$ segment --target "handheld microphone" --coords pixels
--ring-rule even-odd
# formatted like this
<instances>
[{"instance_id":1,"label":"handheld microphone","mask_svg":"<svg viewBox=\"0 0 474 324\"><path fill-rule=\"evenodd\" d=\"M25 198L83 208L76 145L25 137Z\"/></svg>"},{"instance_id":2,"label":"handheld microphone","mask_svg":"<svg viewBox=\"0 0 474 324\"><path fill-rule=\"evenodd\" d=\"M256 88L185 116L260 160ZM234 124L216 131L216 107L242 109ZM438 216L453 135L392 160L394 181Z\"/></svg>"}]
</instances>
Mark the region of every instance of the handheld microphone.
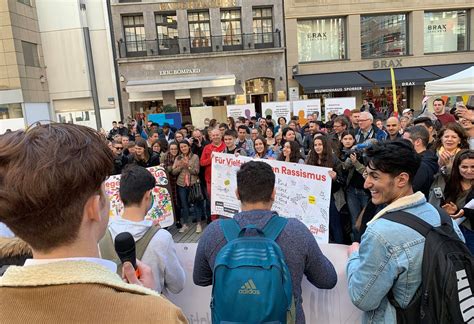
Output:
<instances>
[{"instance_id":1,"label":"handheld microphone","mask_svg":"<svg viewBox=\"0 0 474 324\"><path fill-rule=\"evenodd\" d=\"M131 263L136 271L137 277L139 277L139 273L136 261L136 256L135 241L132 235L128 232L123 232L118 234L115 238L115 242L114 243L116 252L122 263L129 262Z\"/></svg>"}]
</instances>

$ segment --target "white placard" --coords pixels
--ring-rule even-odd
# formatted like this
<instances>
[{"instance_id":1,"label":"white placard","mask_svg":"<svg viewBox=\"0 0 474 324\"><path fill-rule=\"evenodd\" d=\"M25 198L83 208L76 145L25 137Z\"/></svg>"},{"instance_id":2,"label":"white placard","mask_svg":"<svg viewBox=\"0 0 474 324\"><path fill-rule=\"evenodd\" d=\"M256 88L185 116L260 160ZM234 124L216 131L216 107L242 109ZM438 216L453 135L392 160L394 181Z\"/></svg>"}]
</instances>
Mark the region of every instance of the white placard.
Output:
<instances>
[{"instance_id":1,"label":"white placard","mask_svg":"<svg viewBox=\"0 0 474 324\"><path fill-rule=\"evenodd\" d=\"M302 164L290 163L273 160L260 160L271 165L276 176L276 195L273 207L281 216L296 218L303 222L313 234L319 243L328 243L329 216L329 203L331 195L331 187L332 181L328 173L331 169ZM242 164L253 159L246 157L237 157L231 154L213 153L212 160L211 199L211 213L228 217L232 217L240 211L240 203L235 194L237 186L236 173Z\"/></svg>"},{"instance_id":2,"label":"white placard","mask_svg":"<svg viewBox=\"0 0 474 324\"><path fill-rule=\"evenodd\" d=\"M284 101L280 102L263 102L262 105L262 116L264 117L271 114L274 125L277 125L277 122L278 118L283 117L286 119L287 123L290 121L291 117L290 112L291 114L291 102L287 101Z\"/></svg>"},{"instance_id":3,"label":"white placard","mask_svg":"<svg viewBox=\"0 0 474 324\"><path fill-rule=\"evenodd\" d=\"M236 119L240 117L244 117L248 119L253 116L256 116L255 108L255 104L251 103L253 104L237 105L227 105L227 116Z\"/></svg>"},{"instance_id":4,"label":"white placard","mask_svg":"<svg viewBox=\"0 0 474 324\"><path fill-rule=\"evenodd\" d=\"M342 115L347 110L352 110L356 108L356 98L354 97L342 97L340 98L326 98L324 104L325 102L325 122L329 121L329 115L335 114L338 115Z\"/></svg>"},{"instance_id":5,"label":"white placard","mask_svg":"<svg viewBox=\"0 0 474 324\"><path fill-rule=\"evenodd\" d=\"M307 121L306 117L310 114L314 113L318 113L318 119L320 122L322 117L321 114L321 99L310 99L308 100L298 100L292 102L293 110L293 115L299 117L298 120L300 126L304 126Z\"/></svg>"},{"instance_id":6,"label":"white placard","mask_svg":"<svg viewBox=\"0 0 474 324\"><path fill-rule=\"evenodd\" d=\"M335 244L319 244L323 253L331 262L334 266L336 271L338 280L336 286L331 290L318 289L308 282L305 276L302 282L302 289L303 307L305 315L306 323L322 323L326 324L361 323L362 312L351 303L348 292L347 281L345 269L347 261L347 246ZM176 248L177 254L186 272L186 281L184 289L178 295L172 294L168 295L169 299L176 305L181 308L190 323L200 323L211 324L211 319L210 302L212 286L202 287L194 285L193 280L193 269L195 256L197 247L197 243L177 243Z\"/></svg>"}]
</instances>

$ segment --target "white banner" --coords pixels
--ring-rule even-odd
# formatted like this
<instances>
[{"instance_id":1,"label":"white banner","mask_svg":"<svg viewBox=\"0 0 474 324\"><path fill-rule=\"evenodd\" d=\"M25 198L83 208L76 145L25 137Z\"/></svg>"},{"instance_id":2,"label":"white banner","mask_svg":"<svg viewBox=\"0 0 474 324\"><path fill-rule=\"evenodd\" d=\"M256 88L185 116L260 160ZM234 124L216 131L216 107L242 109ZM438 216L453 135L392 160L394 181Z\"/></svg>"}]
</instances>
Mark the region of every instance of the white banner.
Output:
<instances>
[{"instance_id":1,"label":"white banner","mask_svg":"<svg viewBox=\"0 0 474 324\"><path fill-rule=\"evenodd\" d=\"M362 312L351 303L348 292L346 274L345 270L347 259L347 246L334 244L319 244L323 253L331 262L334 266L337 274L338 280L336 286L330 290L318 289L308 282L305 276L302 282L302 289L303 307L306 319L306 323L317 324L315 323L328 324L346 324L360 323ZM169 294L169 299L176 305L181 308L190 323L211 324L210 298L211 296L212 286L202 287L194 285L193 280L193 268L197 245L197 243L176 243L177 254L186 272L186 283L184 289L177 295Z\"/></svg>"},{"instance_id":2,"label":"white banner","mask_svg":"<svg viewBox=\"0 0 474 324\"><path fill-rule=\"evenodd\" d=\"M244 117L248 119L253 116L256 116L255 108L255 104L251 103L253 104L237 105L227 105L227 117L233 117L235 120L240 117Z\"/></svg>"},{"instance_id":3,"label":"white banner","mask_svg":"<svg viewBox=\"0 0 474 324\"><path fill-rule=\"evenodd\" d=\"M173 225L174 221L173 204L170 193L170 186L167 173L163 167L159 166L147 168L147 170L155 177L156 185L152 192L154 200L152 208L147 212L146 219L158 220L161 227L167 227ZM109 216L110 218L119 217L122 215L124 208L123 202L121 201L119 193L121 175L112 175L105 182L105 191L110 201L110 207Z\"/></svg>"},{"instance_id":4,"label":"white banner","mask_svg":"<svg viewBox=\"0 0 474 324\"><path fill-rule=\"evenodd\" d=\"M331 195L331 187L332 181L328 173L331 169L301 164L291 163L265 159L260 161L268 163L272 167L276 177L276 196L272 209L278 212L280 216L296 218L303 222L313 234L319 243L328 243L329 217L329 203ZM213 153L212 160L211 201L211 213L228 217L232 217L240 211L240 203L235 194L237 186L236 173L242 164L253 159L246 157L237 157L231 154Z\"/></svg>"},{"instance_id":5,"label":"white banner","mask_svg":"<svg viewBox=\"0 0 474 324\"><path fill-rule=\"evenodd\" d=\"M293 115L299 117L298 119L300 126L304 126L307 121L306 117L310 114L314 113L318 113L318 119L320 122L322 117L321 114L321 99L311 99L309 100L298 100L292 102L293 108Z\"/></svg>"},{"instance_id":6,"label":"white banner","mask_svg":"<svg viewBox=\"0 0 474 324\"><path fill-rule=\"evenodd\" d=\"M290 112L291 114L291 102L287 101L284 101L280 102L263 102L262 105L262 117L264 117L271 114L274 125L277 125L278 117L282 117L286 118L287 123L290 121L291 117Z\"/></svg>"},{"instance_id":7,"label":"white banner","mask_svg":"<svg viewBox=\"0 0 474 324\"><path fill-rule=\"evenodd\" d=\"M325 120L326 122L330 120L330 115L336 114L337 115L342 115L347 110L351 110L356 108L356 98L354 97L344 97L340 98L326 98L324 104L325 102Z\"/></svg>"}]
</instances>

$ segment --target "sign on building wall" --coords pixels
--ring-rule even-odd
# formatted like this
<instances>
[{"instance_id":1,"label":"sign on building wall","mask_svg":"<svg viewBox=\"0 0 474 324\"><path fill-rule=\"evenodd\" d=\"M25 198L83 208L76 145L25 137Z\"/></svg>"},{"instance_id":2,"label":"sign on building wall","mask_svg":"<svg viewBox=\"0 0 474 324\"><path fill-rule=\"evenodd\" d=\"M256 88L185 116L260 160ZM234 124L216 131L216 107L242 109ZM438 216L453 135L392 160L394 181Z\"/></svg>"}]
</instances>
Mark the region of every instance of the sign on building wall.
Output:
<instances>
[{"instance_id":1,"label":"sign on building wall","mask_svg":"<svg viewBox=\"0 0 474 324\"><path fill-rule=\"evenodd\" d=\"M255 104L251 103L253 104L237 105L227 105L227 117L232 117L236 119L240 117L244 117L248 119L253 116L256 116L255 108Z\"/></svg>"},{"instance_id":2,"label":"sign on building wall","mask_svg":"<svg viewBox=\"0 0 474 324\"><path fill-rule=\"evenodd\" d=\"M307 121L306 118L309 114L318 113L318 120L321 120L322 116L321 115L321 99L310 99L308 100L300 100L292 102L293 108L293 115L298 117L299 124L302 126L306 124Z\"/></svg>"},{"instance_id":3,"label":"sign on building wall","mask_svg":"<svg viewBox=\"0 0 474 324\"><path fill-rule=\"evenodd\" d=\"M342 115L347 110L351 110L356 108L356 98L354 97L345 97L341 98L326 98L324 102L325 104L325 119L326 121L330 120L330 116L334 114L338 115Z\"/></svg>"},{"instance_id":4,"label":"sign on building wall","mask_svg":"<svg viewBox=\"0 0 474 324\"><path fill-rule=\"evenodd\" d=\"M298 56L299 62L321 61L328 60L337 60L345 58L345 22L344 18L328 18L324 19L298 20L297 25Z\"/></svg>"},{"instance_id":5,"label":"sign on building wall","mask_svg":"<svg viewBox=\"0 0 474 324\"><path fill-rule=\"evenodd\" d=\"M283 117L285 118L287 122L289 122L291 118L291 102L287 101L284 101L280 102L266 102L262 103L262 114L264 118L266 116L271 114L274 125L277 125L277 122L278 118Z\"/></svg>"},{"instance_id":6,"label":"sign on building wall","mask_svg":"<svg viewBox=\"0 0 474 324\"><path fill-rule=\"evenodd\" d=\"M276 194L272 209L285 217L296 218L303 222L313 234L319 243L328 243L329 217L329 205L332 181L328 173L331 169L301 164L290 163L273 160L260 160L271 165L276 177L275 189ZM221 153L213 153L212 160L211 199L211 213L224 216L231 217L240 210L240 203L237 199L235 193L237 186L236 174L242 164L253 159L250 158Z\"/></svg>"},{"instance_id":7,"label":"sign on building wall","mask_svg":"<svg viewBox=\"0 0 474 324\"><path fill-rule=\"evenodd\" d=\"M159 166L147 168L147 170L155 177L156 185L152 192L154 200L153 206L148 212L145 219L158 220L161 227L166 227L171 226L174 222L173 202L172 201L170 192L171 192L167 173L163 168ZM109 216L110 218L119 217L122 215L124 208L123 202L121 201L119 193L121 175L112 175L105 182L105 191L110 201L110 207Z\"/></svg>"}]
</instances>

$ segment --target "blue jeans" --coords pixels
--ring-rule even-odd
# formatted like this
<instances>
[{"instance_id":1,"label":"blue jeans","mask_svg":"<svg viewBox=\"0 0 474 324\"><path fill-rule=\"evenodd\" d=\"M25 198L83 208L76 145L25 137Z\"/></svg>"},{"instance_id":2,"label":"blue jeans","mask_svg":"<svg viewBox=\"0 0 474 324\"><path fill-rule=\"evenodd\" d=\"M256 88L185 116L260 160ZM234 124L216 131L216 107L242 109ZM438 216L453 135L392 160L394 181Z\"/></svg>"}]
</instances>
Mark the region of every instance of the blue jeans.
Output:
<instances>
[{"instance_id":1,"label":"blue jeans","mask_svg":"<svg viewBox=\"0 0 474 324\"><path fill-rule=\"evenodd\" d=\"M367 205L369 198L366 192L362 189L358 189L348 185L346 192L346 199L348 207L351 217L352 230L353 236L353 240L357 240L359 237L359 233L355 226L358 217L363 208Z\"/></svg>"},{"instance_id":2,"label":"blue jeans","mask_svg":"<svg viewBox=\"0 0 474 324\"><path fill-rule=\"evenodd\" d=\"M191 223L190 214L190 205L188 199L190 191L190 187L182 187L178 185L177 187L177 191L182 211L181 216L181 224L187 224ZM199 223L200 219L201 221L201 217L205 215L204 201L199 201L194 204L195 217Z\"/></svg>"}]
</instances>

